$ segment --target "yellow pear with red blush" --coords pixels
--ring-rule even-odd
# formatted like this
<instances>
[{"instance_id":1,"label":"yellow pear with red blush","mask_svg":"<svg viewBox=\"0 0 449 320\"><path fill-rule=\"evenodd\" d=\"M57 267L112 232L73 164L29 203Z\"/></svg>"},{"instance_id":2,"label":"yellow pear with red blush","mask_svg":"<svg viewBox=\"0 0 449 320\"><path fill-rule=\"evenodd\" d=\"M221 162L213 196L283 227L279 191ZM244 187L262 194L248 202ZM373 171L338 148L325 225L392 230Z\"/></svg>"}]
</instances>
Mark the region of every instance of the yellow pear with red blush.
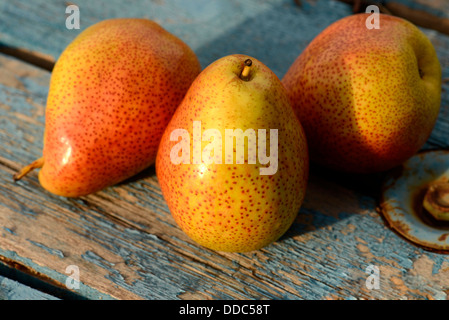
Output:
<instances>
[{"instance_id":1,"label":"yellow pear with red blush","mask_svg":"<svg viewBox=\"0 0 449 320\"><path fill-rule=\"evenodd\" d=\"M282 80L296 114L304 128L308 141L311 161L340 171L360 173L372 173L388 170L399 165L420 150L432 132L439 112L441 89L441 67L433 45L423 32L413 24L401 18L383 14L379 15L379 28L367 28L367 20L372 18L369 14L356 14L344 18L332 24L320 33L302 52L286 73Z\"/></svg>"},{"instance_id":2,"label":"yellow pear with red blush","mask_svg":"<svg viewBox=\"0 0 449 320\"><path fill-rule=\"evenodd\" d=\"M46 122L42 157L26 166L14 176L17 181L34 169L40 168L39 181L45 189L55 194L68 197L78 197L96 192L126 179L154 164L159 143L165 128L189 87L201 70L200 64L195 54L183 41L154 22L146 19L121 18L102 21L86 29L73 40L57 60L51 77L46 109Z\"/></svg>"},{"instance_id":3,"label":"yellow pear with red blush","mask_svg":"<svg viewBox=\"0 0 449 320\"><path fill-rule=\"evenodd\" d=\"M156 161L156 172L164 198L176 222L185 233L198 244L217 251L242 252L260 249L279 239L291 226L298 213L304 198L308 175L308 153L306 139L301 125L294 113L283 86L277 76L262 62L252 57L236 54L223 57L209 65L195 80L168 125L162 138Z\"/></svg>"}]
</instances>

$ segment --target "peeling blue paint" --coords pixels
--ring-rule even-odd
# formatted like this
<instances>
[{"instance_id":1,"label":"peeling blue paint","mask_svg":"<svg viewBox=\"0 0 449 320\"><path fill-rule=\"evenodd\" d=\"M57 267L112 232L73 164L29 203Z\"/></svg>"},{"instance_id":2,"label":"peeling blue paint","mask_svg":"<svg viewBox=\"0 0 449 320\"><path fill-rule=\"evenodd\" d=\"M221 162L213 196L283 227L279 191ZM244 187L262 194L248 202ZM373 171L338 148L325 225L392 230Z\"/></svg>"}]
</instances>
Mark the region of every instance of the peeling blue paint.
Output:
<instances>
[{"instance_id":1,"label":"peeling blue paint","mask_svg":"<svg viewBox=\"0 0 449 320\"><path fill-rule=\"evenodd\" d=\"M42 244L28 239L28 241L37 247L46 251L51 254L56 256L60 258L64 258L64 256L63 252L57 249L52 248L48 248L48 247Z\"/></svg>"},{"instance_id":2,"label":"peeling blue paint","mask_svg":"<svg viewBox=\"0 0 449 320\"><path fill-rule=\"evenodd\" d=\"M10 233L10 234L15 235L17 234L11 229L4 226L3 229Z\"/></svg>"}]
</instances>

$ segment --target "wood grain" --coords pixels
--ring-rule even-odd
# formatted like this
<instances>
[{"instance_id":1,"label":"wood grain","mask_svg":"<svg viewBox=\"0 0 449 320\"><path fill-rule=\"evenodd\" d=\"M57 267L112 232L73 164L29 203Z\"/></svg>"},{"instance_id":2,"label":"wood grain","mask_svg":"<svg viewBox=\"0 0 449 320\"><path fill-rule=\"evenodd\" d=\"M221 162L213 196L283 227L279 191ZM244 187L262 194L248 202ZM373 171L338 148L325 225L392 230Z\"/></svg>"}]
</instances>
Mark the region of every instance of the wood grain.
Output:
<instances>
[{"instance_id":1,"label":"wood grain","mask_svg":"<svg viewBox=\"0 0 449 320\"><path fill-rule=\"evenodd\" d=\"M241 254L215 252L196 245L177 227L163 199L153 167L125 182L92 195L76 199L68 199L52 195L41 188L35 172L15 184L11 177L20 167L41 156L42 142L45 120L45 104L50 75L48 71L0 54L0 255L64 286L67 276L65 271L68 265L79 266L81 286L75 293L90 299L440 299L447 298L449 285L449 261L447 256L425 251L407 242L388 228L377 211L379 188L382 176L347 176L313 167L305 201L293 226L280 240L262 250ZM231 1L227 4L216 1L194 21L170 21L168 17L181 5L175 1L166 1L165 5L143 1L146 6L129 8L117 2L100 10L101 5L90 6L80 0L84 24L124 13L157 16L167 27L186 37L195 49L203 63L211 61L217 55L242 48L241 34L254 40L260 47L246 50L263 57L281 77L287 65L316 33L333 20L350 13L350 9L328 1L319 1L313 5L303 2L301 9L287 1L267 1L257 10L254 1ZM73 36L59 26L61 20L54 11L62 6L43 0L15 7L12 1L0 1L0 9L7 9L9 19L0 24L0 41L57 56L66 42ZM442 107L438 122L425 148L447 148L449 128L448 87L444 84ZM222 9L221 23L241 6L259 11L260 15L239 16L221 29L214 22L207 31L198 31ZM449 72L449 43L447 38L432 32L427 32L437 49L446 77ZM380 271L380 289L369 290L365 284L368 275L366 267L376 265ZM33 24L36 38L54 33L54 38L46 42L31 40L31 34L15 40L20 29L27 34ZM192 8L188 5L180 8L177 17L190 14ZM281 46L276 49L261 37L263 33ZM307 31L302 34L293 30L308 23ZM319 4L336 9L323 14ZM289 53L274 54L288 48ZM24 20L33 16L32 24ZM22 28L8 29L19 24ZM315 22L322 15L321 23Z\"/></svg>"}]
</instances>

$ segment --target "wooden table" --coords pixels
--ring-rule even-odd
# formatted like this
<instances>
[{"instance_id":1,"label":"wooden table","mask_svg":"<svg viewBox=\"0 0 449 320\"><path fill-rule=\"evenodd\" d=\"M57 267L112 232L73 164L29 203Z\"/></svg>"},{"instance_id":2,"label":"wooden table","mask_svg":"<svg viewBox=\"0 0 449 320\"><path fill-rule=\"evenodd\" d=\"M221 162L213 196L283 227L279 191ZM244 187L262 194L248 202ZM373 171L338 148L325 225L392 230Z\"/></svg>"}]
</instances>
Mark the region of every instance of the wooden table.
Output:
<instances>
[{"instance_id":1,"label":"wooden table","mask_svg":"<svg viewBox=\"0 0 449 320\"><path fill-rule=\"evenodd\" d=\"M352 13L351 6L334 0L303 0L301 8L292 0L258 0L134 1L78 0L81 28L69 30L65 27L67 2L40 0L0 0L0 112L0 299L292 299L447 299L449 294L449 261L447 255L427 251L406 241L387 226L378 211L382 174L367 177L349 176L312 167L306 198L294 224L280 240L261 250L243 254L215 252L196 245L176 225L163 199L153 167L130 180L92 195L76 199L68 199L50 194L39 185L36 171L15 184L11 175L24 165L41 156L45 118L44 113L52 65L66 46L86 27L101 20L114 17L142 17L153 19L188 43L197 54L203 67L226 54L243 53L253 56L266 63L281 78L295 58L318 33L331 23ZM449 86L443 82L441 113L434 131L424 149L449 147ZM435 45L443 68L443 78L449 77L449 37L428 29L422 29ZM432 7L424 7L425 1L400 1L442 15L449 15L449 7L445 1L432 1ZM366 285L371 270L379 270L379 288ZM67 288L74 270L79 270L80 287L71 289Z\"/></svg>"}]
</instances>

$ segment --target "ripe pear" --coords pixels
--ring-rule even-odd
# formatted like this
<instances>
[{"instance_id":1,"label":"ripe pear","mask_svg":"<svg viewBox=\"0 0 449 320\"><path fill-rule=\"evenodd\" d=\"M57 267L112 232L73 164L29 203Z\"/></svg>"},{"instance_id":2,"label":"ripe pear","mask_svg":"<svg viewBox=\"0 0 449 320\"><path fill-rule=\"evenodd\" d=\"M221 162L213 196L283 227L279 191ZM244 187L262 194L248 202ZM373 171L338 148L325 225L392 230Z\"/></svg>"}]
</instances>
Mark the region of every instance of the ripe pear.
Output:
<instances>
[{"instance_id":1,"label":"ripe pear","mask_svg":"<svg viewBox=\"0 0 449 320\"><path fill-rule=\"evenodd\" d=\"M14 178L18 180L33 169L42 167L39 173L39 181L44 188L55 194L68 197L76 197L93 193L124 180L154 164L160 139L168 122L193 81L202 69L194 52L180 39L149 19L123 18L102 21L86 29L63 51L54 68L51 77L46 109L46 124L44 138L43 156L17 173Z\"/></svg>"},{"instance_id":2,"label":"ripe pear","mask_svg":"<svg viewBox=\"0 0 449 320\"><path fill-rule=\"evenodd\" d=\"M298 213L304 197L308 175L308 153L306 139L301 125L293 112L284 88L275 74L261 62L251 57L236 54L224 57L210 64L195 80L168 125L162 138L156 161L156 172L164 198L176 222L184 232L200 245L217 251L240 252L256 250L276 241L290 227Z\"/></svg>"},{"instance_id":3,"label":"ripe pear","mask_svg":"<svg viewBox=\"0 0 449 320\"><path fill-rule=\"evenodd\" d=\"M346 17L330 25L310 43L291 66L282 80L290 98L292 105L304 128L309 144L311 161L333 169L356 173L371 173L384 171L399 165L418 151L429 137L436 121L440 106L441 84L441 68L433 46L427 37L412 23L397 17L379 14L379 29L368 29L366 21L371 18L369 14L358 14Z\"/></svg>"}]
</instances>

